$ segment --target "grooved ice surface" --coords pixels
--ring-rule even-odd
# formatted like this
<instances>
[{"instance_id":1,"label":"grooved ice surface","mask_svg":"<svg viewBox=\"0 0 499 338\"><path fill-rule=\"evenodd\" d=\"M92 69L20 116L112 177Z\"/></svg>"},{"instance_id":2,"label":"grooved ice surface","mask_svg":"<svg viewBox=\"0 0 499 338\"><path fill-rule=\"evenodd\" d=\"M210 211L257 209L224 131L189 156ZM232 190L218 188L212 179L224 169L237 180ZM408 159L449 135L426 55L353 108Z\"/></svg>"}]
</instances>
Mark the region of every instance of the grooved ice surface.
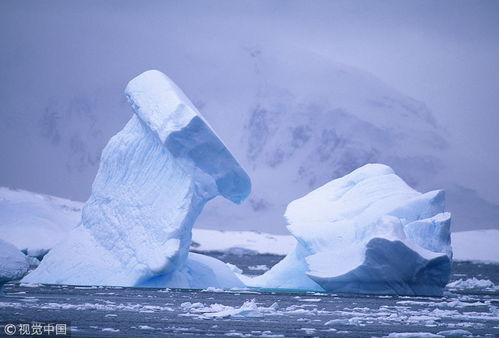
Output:
<instances>
[{"instance_id":1,"label":"grooved ice surface","mask_svg":"<svg viewBox=\"0 0 499 338\"><path fill-rule=\"evenodd\" d=\"M185 95L170 79L160 72L152 70L142 74L130 81L126 89L126 95L134 111L134 115L125 127L109 141L102 154L100 167L92 188L92 195L83 208L81 222L70 234L67 240L52 249L35 271L25 278L25 282L136 286L144 285L169 286L171 282L178 287L205 287L210 286L229 287L242 285L227 268L216 261L188 254L193 224L207 202L220 195L238 204L249 195L251 185L249 177ZM206 277L216 272L230 276L221 280ZM201 285L202 279L218 285Z\"/></svg>"},{"instance_id":2,"label":"grooved ice surface","mask_svg":"<svg viewBox=\"0 0 499 338\"><path fill-rule=\"evenodd\" d=\"M301 198L290 203L285 214L289 224L288 228L298 241L296 249L264 275L249 281L250 284L258 287L315 290L324 290L333 292L420 295L440 295L449 278L452 255L450 243L450 214L444 211L444 191L438 190L422 194L411 188L387 166L379 164L368 164L343 177L332 181Z\"/></svg>"}]
</instances>

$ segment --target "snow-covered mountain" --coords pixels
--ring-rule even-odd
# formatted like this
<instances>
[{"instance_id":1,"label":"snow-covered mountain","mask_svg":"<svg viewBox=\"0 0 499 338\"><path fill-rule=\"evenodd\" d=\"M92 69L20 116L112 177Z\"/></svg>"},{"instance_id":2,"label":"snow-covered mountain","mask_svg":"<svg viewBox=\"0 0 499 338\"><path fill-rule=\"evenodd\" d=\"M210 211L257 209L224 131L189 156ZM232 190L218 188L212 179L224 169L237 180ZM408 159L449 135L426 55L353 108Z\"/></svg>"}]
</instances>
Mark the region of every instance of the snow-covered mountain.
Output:
<instances>
[{"instance_id":1,"label":"snow-covered mountain","mask_svg":"<svg viewBox=\"0 0 499 338\"><path fill-rule=\"evenodd\" d=\"M31 256L38 256L43 255L50 249L65 238L70 229L76 225L80 220L83 203L72 201L66 199L20 190L12 190L4 187L0 187L0 238L15 245L18 249L23 250Z\"/></svg>"},{"instance_id":2,"label":"snow-covered mountain","mask_svg":"<svg viewBox=\"0 0 499 338\"><path fill-rule=\"evenodd\" d=\"M303 68L297 57L285 63L274 55L257 49L249 52L255 70L247 81L255 84L251 95L246 91L243 95L235 93L227 86L226 90L202 94L202 109L219 133L246 168L253 182L253 191L247 203L237 209L220 199L210 203L199 221L200 226L228 229L252 229L266 231L282 231L285 225L284 210L288 203L327 182L365 164L375 162L384 163L394 168L410 185L422 190L445 189L448 195L448 210L455 213L452 229L459 230L471 227L484 228L498 226L499 207L481 199L472 189L462 187L456 180L456 171L447 160L447 154L451 146L447 141L448 131L436 122L431 112L424 104L401 93L369 74L318 55L305 55L313 61L309 68ZM220 110L225 98L233 95L238 98L237 105L229 102Z\"/></svg>"}]
</instances>

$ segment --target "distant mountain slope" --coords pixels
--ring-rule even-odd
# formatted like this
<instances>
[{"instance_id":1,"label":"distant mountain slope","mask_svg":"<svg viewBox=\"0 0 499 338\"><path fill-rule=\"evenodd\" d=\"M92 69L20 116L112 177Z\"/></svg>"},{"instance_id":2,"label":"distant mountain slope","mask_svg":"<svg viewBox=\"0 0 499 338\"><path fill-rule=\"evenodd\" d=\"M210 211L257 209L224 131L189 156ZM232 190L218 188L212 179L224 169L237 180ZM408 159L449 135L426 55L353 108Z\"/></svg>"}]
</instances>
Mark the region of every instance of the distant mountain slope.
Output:
<instances>
[{"instance_id":1,"label":"distant mountain slope","mask_svg":"<svg viewBox=\"0 0 499 338\"><path fill-rule=\"evenodd\" d=\"M21 250L26 250L29 255L34 256L44 255L46 251L65 238L70 229L79 222L81 215L81 209L84 203L71 201L66 199L20 190L12 190L4 187L0 187L0 238L13 244Z\"/></svg>"},{"instance_id":2,"label":"distant mountain slope","mask_svg":"<svg viewBox=\"0 0 499 338\"><path fill-rule=\"evenodd\" d=\"M461 180L469 175L465 165L451 165L462 160L449 135L454 129L445 130L425 105L399 92L368 73L334 61L334 53L321 55L315 46L296 39L285 30L272 38L262 31L256 39L252 29L238 23L235 32L220 24L226 17L213 17L205 24L211 28L199 36L199 26L189 24L182 7L168 3L163 10L170 13L169 20L154 7L123 6L118 13L113 9L99 10L82 3L62 6L56 13L43 4L28 6L30 10L16 9L22 20L17 15L5 15L3 34L7 37L22 31L23 35L5 39L2 74L5 85L0 92L3 107L0 128L0 154L3 160L0 170L0 184L84 200L89 196L90 188L99 164L100 152L111 136L121 129L131 114L123 94L123 87L130 79L149 68L158 68L179 84L250 174L254 184L254 191L249 200L241 207L217 200L208 204L198 226L225 229L256 230L285 233L284 206L307 192L368 162L387 163L413 187L426 191L443 187L447 191L448 210L453 212L453 229L499 228L499 206L484 199L477 188L493 181L493 177ZM205 9L193 9L204 18ZM82 39L77 45L74 36ZM120 40L115 36L128 36Z\"/></svg>"},{"instance_id":3,"label":"distant mountain slope","mask_svg":"<svg viewBox=\"0 0 499 338\"><path fill-rule=\"evenodd\" d=\"M480 198L476 192L461 186L455 178L455 168L449 166L446 158L451 146L447 140L448 132L436 122L431 112L425 105L399 92L367 73L317 55L305 54L311 63L309 69L300 63L286 62L271 56L279 54L256 49L249 52L255 71L249 75L244 73L246 83L254 83L253 89L240 94L236 93L227 84L227 91L205 93L200 97L205 115L246 168L253 182L253 191L248 201L238 208L220 200L211 201L199 221L200 226L215 228L284 232L285 221L282 216L288 203L327 182L370 162L384 163L392 167L412 186L419 190L445 189L448 194L448 210L456 213L453 219L453 230L498 227L499 207ZM226 96L235 95L237 104L228 101L224 110L217 111Z\"/></svg>"}]
</instances>

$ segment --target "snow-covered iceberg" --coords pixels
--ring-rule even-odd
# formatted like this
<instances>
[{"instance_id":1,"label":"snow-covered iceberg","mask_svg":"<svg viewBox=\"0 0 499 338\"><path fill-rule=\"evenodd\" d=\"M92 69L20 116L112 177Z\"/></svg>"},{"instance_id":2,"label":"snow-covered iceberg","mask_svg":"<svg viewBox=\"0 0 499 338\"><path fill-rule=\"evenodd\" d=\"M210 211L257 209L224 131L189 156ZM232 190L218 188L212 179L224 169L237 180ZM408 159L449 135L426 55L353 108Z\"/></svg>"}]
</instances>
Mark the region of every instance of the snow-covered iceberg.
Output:
<instances>
[{"instance_id":1,"label":"snow-covered iceberg","mask_svg":"<svg viewBox=\"0 0 499 338\"><path fill-rule=\"evenodd\" d=\"M19 250L13 245L5 241L0 239L0 287L6 282L19 279L23 277L27 272L29 268L29 262L26 256Z\"/></svg>"},{"instance_id":2,"label":"snow-covered iceberg","mask_svg":"<svg viewBox=\"0 0 499 338\"><path fill-rule=\"evenodd\" d=\"M213 259L189 254L192 226L206 203L219 195L238 204L247 197L251 189L250 179L222 142L184 94L168 77L157 71L147 71L130 81L125 92L135 114L124 128L110 140L103 152L99 170L92 188L92 195L83 208L81 222L71 232L65 241L52 249L35 271L23 279L27 282L135 286L148 285L186 287L235 287L243 285L224 264ZM216 278L225 275L229 278Z\"/></svg>"},{"instance_id":3,"label":"snow-covered iceberg","mask_svg":"<svg viewBox=\"0 0 499 338\"><path fill-rule=\"evenodd\" d=\"M285 215L289 224L288 228L298 241L296 249L264 275L248 280L247 283L257 287L313 290L334 292L417 295L440 295L449 279L452 256L450 241L450 214L444 211L444 191L438 190L422 194L411 188L387 166L379 164L368 164L341 178L332 181L288 205Z\"/></svg>"}]
</instances>

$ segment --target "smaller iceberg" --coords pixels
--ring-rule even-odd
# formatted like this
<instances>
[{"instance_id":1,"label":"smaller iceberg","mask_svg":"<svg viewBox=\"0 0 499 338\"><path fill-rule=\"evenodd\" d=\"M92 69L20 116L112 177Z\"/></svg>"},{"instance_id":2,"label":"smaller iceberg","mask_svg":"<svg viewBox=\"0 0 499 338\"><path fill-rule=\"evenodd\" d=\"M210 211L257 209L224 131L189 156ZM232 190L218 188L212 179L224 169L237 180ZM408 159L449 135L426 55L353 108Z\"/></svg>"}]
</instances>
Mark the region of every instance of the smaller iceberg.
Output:
<instances>
[{"instance_id":1,"label":"smaller iceberg","mask_svg":"<svg viewBox=\"0 0 499 338\"><path fill-rule=\"evenodd\" d=\"M387 166L379 164L368 164L341 178L332 181L289 204L285 214L290 231L299 242L293 251L264 275L245 281L252 286L273 289L278 288L349 293L416 295L441 295L450 275L452 252L450 240L450 214L444 211L445 192L438 190L422 194L411 188Z\"/></svg>"},{"instance_id":2,"label":"smaller iceberg","mask_svg":"<svg viewBox=\"0 0 499 338\"><path fill-rule=\"evenodd\" d=\"M81 222L70 233L65 241L56 246L46 255L38 268L22 280L26 282L65 284L173 287L194 288L216 287L225 288L244 286L226 265L216 259L189 253L193 224L207 202L219 195L238 204L249 195L251 188L250 179L226 147L182 91L166 75L152 69L130 80L125 92L134 114L123 130L113 137L103 151L99 170L92 187L92 194L82 210Z\"/></svg>"},{"instance_id":3,"label":"smaller iceberg","mask_svg":"<svg viewBox=\"0 0 499 338\"><path fill-rule=\"evenodd\" d=\"M29 262L27 257L18 249L13 245L7 242L0 239L0 287L5 283L12 280L17 280L22 278L27 272L29 268Z\"/></svg>"}]
</instances>

